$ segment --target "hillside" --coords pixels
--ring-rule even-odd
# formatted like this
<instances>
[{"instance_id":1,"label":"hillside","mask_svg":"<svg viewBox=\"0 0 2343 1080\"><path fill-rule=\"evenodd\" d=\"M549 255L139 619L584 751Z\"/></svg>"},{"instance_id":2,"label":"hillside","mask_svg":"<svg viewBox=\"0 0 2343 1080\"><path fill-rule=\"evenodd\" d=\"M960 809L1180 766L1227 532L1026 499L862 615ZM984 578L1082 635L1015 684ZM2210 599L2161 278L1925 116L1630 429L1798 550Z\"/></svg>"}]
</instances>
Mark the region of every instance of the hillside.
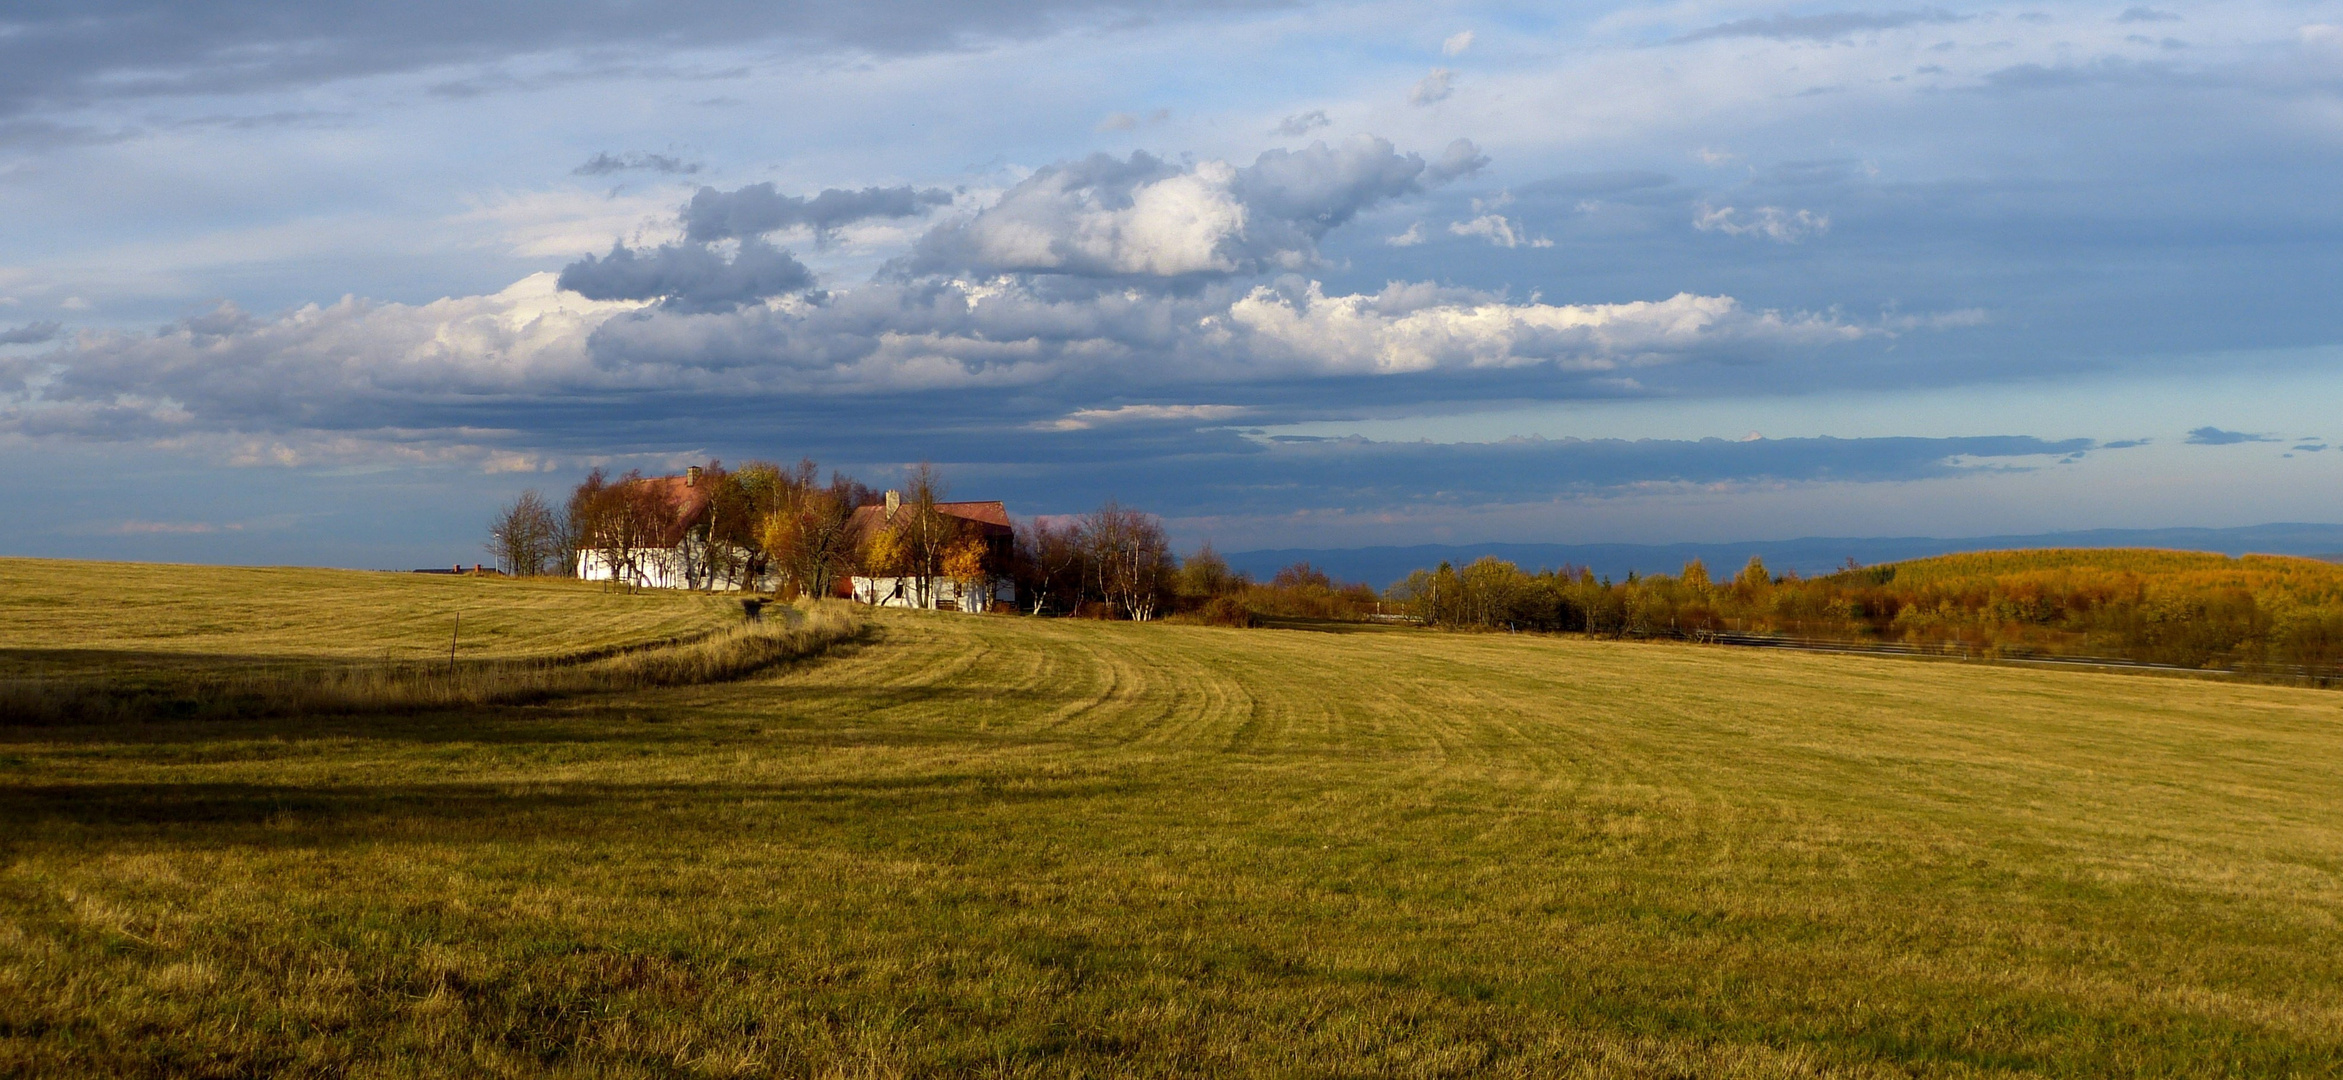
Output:
<instances>
[{"instance_id":1,"label":"hillside","mask_svg":"<svg viewBox=\"0 0 2343 1080\"><path fill-rule=\"evenodd\" d=\"M666 591L623 592L577 581L277 568L248 568L0 559L0 724L109 717L130 720L157 715L210 716L404 709L540 699L561 694L729 677L824 647L857 633L860 621L843 604L784 607L762 622L748 622L736 598Z\"/></svg>"},{"instance_id":2,"label":"hillside","mask_svg":"<svg viewBox=\"0 0 2343 1080\"><path fill-rule=\"evenodd\" d=\"M1832 572L1850 558L1871 565L1970 551L2058 548L2152 548L2236 554L2263 553L2335 558L2343 549L2343 524L2280 523L2234 528L2105 529L2058 533L1954 537L1808 537L1716 543L1640 544L1485 543L1339 549L1266 549L1223 553L1230 565L1262 580L1295 562L1308 562L1340 580L1363 582L1380 589L1416 570L1446 561L1460 566L1488 556L1529 568L1588 567L1595 575L1623 579L1629 574L1671 574L1694 559L1728 571L1757 556L1776 572L1795 572L1809 577Z\"/></svg>"},{"instance_id":3,"label":"hillside","mask_svg":"<svg viewBox=\"0 0 2343 1080\"><path fill-rule=\"evenodd\" d=\"M2057 549L1957 554L1835 574L1810 582L1787 582L1749 597L1755 620L1802 632L1833 631L1900 641L1960 640L1996 650L2102 654L2183 666L2239 669L2298 668L2310 674L2333 674L2343 662L2343 566L2307 558L2130 549Z\"/></svg>"},{"instance_id":4,"label":"hillside","mask_svg":"<svg viewBox=\"0 0 2343 1080\"><path fill-rule=\"evenodd\" d=\"M2343 720L2334 694L2300 689L1506 634L1330 634L880 612L876 634L851 651L746 682L395 718L1 728L0 1074L1843 1076L2332 1075L2343 1068Z\"/></svg>"},{"instance_id":5,"label":"hillside","mask_svg":"<svg viewBox=\"0 0 2343 1080\"><path fill-rule=\"evenodd\" d=\"M57 677L95 670L114 680L158 671L309 668L355 662L447 660L452 645L459 660L549 658L701 633L739 618L737 603L712 596L648 591L628 595L565 579L510 579L295 568L255 568L0 558L0 675Z\"/></svg>"},{"instance_id":6,"label":"hillside","mask_svg":"<svg viewBox=\"0 0 2343 1080\"><path fill-rule=\"evenodd\" d=\"M1612 636L1709 639L1716 634L1753 634L1944 649L1963 655L2090 657L2281 678L2329 681L2343 676L2343 566L2309 558L2134 549L2053 549L1970 553L1850 569L1814 578L1779 573L1755 560L1738 569L1689 563L1678 573L1598 580L1586 569L1530 573L1495 559L1413 573L1389 592L1392 599L1432 625L1573 631Z\"/></svg>"}]
</instances>

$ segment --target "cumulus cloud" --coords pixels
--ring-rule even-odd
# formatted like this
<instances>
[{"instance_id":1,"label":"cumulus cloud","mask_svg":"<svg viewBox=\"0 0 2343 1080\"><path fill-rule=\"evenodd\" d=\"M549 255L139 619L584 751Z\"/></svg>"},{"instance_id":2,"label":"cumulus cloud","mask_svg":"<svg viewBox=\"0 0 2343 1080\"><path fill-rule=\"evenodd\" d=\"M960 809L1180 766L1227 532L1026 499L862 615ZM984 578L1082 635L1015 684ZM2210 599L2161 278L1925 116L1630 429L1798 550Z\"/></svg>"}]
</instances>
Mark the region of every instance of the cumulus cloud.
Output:
<instances>
[{"instance_id":1,"label":"cumulus cloud","mask_svg":"<svg viewBox=\"0 0 2343 1080\"><path fill-rule=\"evenodd\" d=\"M54 321L38 321L9 329L0 331L0 345L13 345L40 344L53 340L61 330L61 324Z\"/></svg>"},{"instance_id":2,"label":"cumulus cloud","mask_svg":"<svg viewBox=\"0 0 2343 1080\"><path fill-rule=\"evenodd\" d=\"M86 333L56 352L0 368L0 394L22 395L15 406L0 406L0 431L91 435L110 438L156 438L193 430L281 431L298 428L423 427L447 422L430 418L428 403L540 391L627 376L595 368L586 347L589 330L611 314L637 305L590 302L557 290L553 275L538 273L497 294L406 305L347 298L330 305L310 305L270 320L225 303L143 335L106 331Z\"/></svg>"},{"instance_id":3,"label":"cumulus cloud","mask_svg":"<svg viewBox=\"0 0 2343 1080\"><path fill-rule=\"evenodd\" d=\"M1291 115L1284 118L1276 128L1274 133L1289 136L1301 136L1317 129L1331 126L1331 121L1323 110L1313 110L1308 112Z\"/></svg>"},{"instance_id":4,"label":"cumulus cloud","mask_svg":"<svg viewBox=\"0 0 2343 1080\"><path fill-rule=\"evenodd\" d=\"M1117 288L1071 294L1025 279L878 281L855 289L719 310L589 300L540 273L498 294L407 306L349 299L265 319L226 304L145 335L95 332L43 357L0 362L0 431L154 439L200 432L401 432L397 439L471 446L496 442L493 431L550 402L619 401L630 424L660 420L661 401L721 401L727 406L992 390L1029 402L1094 400L1101 388L1211 387L1220 402L1196 409L1234 408L1299 379L1512 370L1566 381L1672 361L1831 345L1878 332L1824 316L1751 310L1728 297L1687 295L1627 304L1553 305L1425 284L1394 284L1373 295L1328 295L1320 284L1295 277L1250 287L1223 283L1171 294ZM1134 406L1134 412L1054 414L1095 428L1138 420L1215 419L1219 415Z\"/></svg>"},{"instance_id":5,"label":"cumulus cloud","mask_svg":"<svg viewBox=\"0 0 2343 1080\"><path fill-rule=\"evenodd\" d=\"M650 171L666 174L691 175L701 171L703 165L667 155L646 153L631 153L616 155L606 152L598 152L589 160L572 170L573 175L589 176L604 175L627 171Z\"/></svg>"},{"instance_id":6,"label":"cumulus cloud","mask_svg":"<svg viewBox=\"0 0 2343 1080\"><path fill-rule=\"evenodd\" d=\"M1808 237L1829 231L1829 216L1804 209L1792 210L1763 205L1745 213L1731 206L1715 207L1704 204L1697 209L1693 224L1697 230L1721 232L1730 236L1752 236L1782 243L1796 243Z\"/></svg>"},{"instance_id":7,"label":"cumulus cloud","mask_svg":"<svg viewBox=\"0 0 2343 1080\"><path fill-rule=\"evenodd\" d=\"M1451 57L1461 55L1469 49L1474 42L1474 33L1470 30L1465 30L1449 37L1443 43L1442 54Z\"/></svg>"},{"instance_id":8,"label":"cumulus cloud","mask_svg":"<svg viewBox=\"0 0 2343 1080\"><path fill-rule=\"evenodd\" d=\"M1426 238L1422 228L1422 221L1412 223L1403 233L1386 237L1384 243L1389 246L1398 247L1411 247L1424 243Z\"/></svg>"},{"instance_id":9,"label":"cumulus cloud","mask_svg":"<svg viewBox=\"0 0 2343 1080\"><path fill-rule=\"evenodd\" d=\"M1467 175L1488 163L1468 139L1455 141L1432 163L1413 153L1402 154L1387 140L1362 135L1335 147L1319 141L1301 150L1271 149L1243 168L1221 160L1179 165L1140 151L1124 159L1102 154L1041 169L1005 193L997 203L967 219L940 225L923 237L905 268L914 273L1039 273L1099 277L1215 277L1315 266L1319 239L1373 205Z\"/></svg>"},{"instance_id":10,"label":"cumulus cloud","mask_svg":"<svg viewBox=\"0 0 2343 1080\"><path fill-rule=\"evenodd\" d=\"M251 461L326 453L304 447L424 445L470 460L546 447L514 433L557 429L606 446L613 415L634 431L723 410L769 422L775 407L834 411L839 401L888 402L880 416L931 416L934 401L992 412L1006 428L1081 433L1067 438L1165 439L1303 395L1313 379L1406 382L1411 401L1502 387L1534 396L1620 393L1665 364L1801 353L1927 326L1924 315L1860 325L1835 316L1749 308L1730 296L1689 293L1621 304L1562 304L1426 283L1393 282L1378 292L1344 293L1294 271L1317 265L1319 239L1374 207L1483 168L1488 158L1462 139L1431 160L1364 137L1260 154L1249 165L1101 155L1042 168L983 208L935 225L908 256L862 286L819 291L808 268L762 235L786 222L814 226L935 204L914 188L833 189L808 199L784 196L767 185L699 193L685 209L686 238L668 244L611 248L493 295L407 305L347 299L265 318L225 304L145 335L90 332L40 356L0 355L0 432L150 439L236 436L254 442ZM1496 212L1502 195L1453 232L1514 245L1542 243Z\"/></svg>"},{"instance_id":11,"label":"cumulus cloud","mask_svg":"<svg viewBox=\"0 0 2343 1080\"><path fill-rule=\"evenodd\" d=\"M1453 72L1447 68L1435 67L1410 90L1409 103L1419 106L1427 106L1444 100L1451 95L1453 88Z\"/></svg>"},{"instance_id":12,"label":"cumulus cloud","mask_svg":"<svg viewBox=\"0 0 2343 1080\"><path fill-rule=\"evenodd\" d=\"M749 238L795 226L811 227L819 238L860 220L912 218L954 201L951 193L942 189L915 189L909 186L864 188L858 190L826 189L811 198L782 194L769 181L726 192L703 186L682 210L686 239L699 243Z\"/></svg>"},{"instance_id":13,"label":"cumulus cloud","mask_svg":"<svg viewBox=\"0 0 2343 1080\"><path fill-rule=\"evenodd\" d=\"M1435 183L1443 183L1475 174L1488 165L1491 159L1480 152L1470 140L1460 138L1452 141L1439 158L1426 167L1425 177Z\"/></svg>"},{"instance_id":14,"label":"cumulus cloud","mask_svg":"<svg viewBox=\"0 0 2343 1080\"><path fill-rule=\"evenodd\" d=\"M813 274L790 254L753 238L741 241L736 252L729 260L709 245L687 242L661 245L655 248L631 249L618 242L605 257L589 256L564 268L559 278L560 288L600 301L657 300L679 311L701 312L725 310L811 287Z\"/></svg>"},{"instance_id":15,"label":"cumulus cloud","mask_svg":"<svg viewBox=\"0 0 2343 1080\"><path fill-rule=\"evenodd\" d=\"M1835 40L1863 31L1896 29L1913 26L1947 24L1965 21L1969 18L1936 7L1896 12L1834 12L1797 16L1779 14L1769 17L1742 19L1689 32L1672 39L1676 43L1735 37L1756 37L1780 40Z\"/></svg>"}]
</instances>

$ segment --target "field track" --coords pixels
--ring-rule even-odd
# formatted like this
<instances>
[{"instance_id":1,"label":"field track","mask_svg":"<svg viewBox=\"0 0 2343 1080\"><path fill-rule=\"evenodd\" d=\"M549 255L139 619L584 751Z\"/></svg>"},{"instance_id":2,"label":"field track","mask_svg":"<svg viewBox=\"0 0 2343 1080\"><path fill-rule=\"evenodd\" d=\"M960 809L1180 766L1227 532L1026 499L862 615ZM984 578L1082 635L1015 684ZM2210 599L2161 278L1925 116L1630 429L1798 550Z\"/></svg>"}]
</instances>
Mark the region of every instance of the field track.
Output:
<instances>
[{"instance_id":1,"label":"field track","mask_svg":"<svg viewBox=\"0 0 2343 1080\"><path fill-rule=\"evenodd\" d=\"M860 646L746 682L457 715L0 732L0 857L0 1072L693 1075L2336 1075L2343 1057L2343 695L2299 689L1719 648L1490 635L1250 631L888 613Z\"/></svg>"}]
</instances>

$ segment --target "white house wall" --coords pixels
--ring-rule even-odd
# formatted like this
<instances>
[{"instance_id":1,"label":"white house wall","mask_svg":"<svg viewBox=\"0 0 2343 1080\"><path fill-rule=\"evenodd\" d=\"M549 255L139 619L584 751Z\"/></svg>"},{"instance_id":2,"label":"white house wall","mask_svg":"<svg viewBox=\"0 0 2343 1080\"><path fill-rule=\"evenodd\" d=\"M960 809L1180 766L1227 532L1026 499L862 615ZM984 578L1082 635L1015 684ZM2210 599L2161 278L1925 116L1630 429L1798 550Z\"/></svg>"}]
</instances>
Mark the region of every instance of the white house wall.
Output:
<instances>
[{"instance_id":1,"label":"white house wall","mask_svg":"<svg viewBox=\"0 0 2343 1080\"><path fill-rule=\"evenodd\" d=\"M633 587L679 589L690 587L685 571L686 561L683 554L673 548L639 549L634 555ZM758 578L741 571L731 575L719 575L699 586L712 591L773 591L778 584L771 574ZM580 550L577 577L589 581L620 581L625 577L621 568L614 568L598 550ZM733 561L735 565L746 565L748 552L739 551Z\"/></svg>"},{"instance_id":2,"label":"white house wall","mask_svg":"<svg viewBox=\"0 0 2343 1080\"><path fill-rule=\"evenodd\" d=\"M941 577L929 579L922 604L921 578L914 576L880 577L855 576L850 581L856 599L882 607L911 608L940 608L952 610L984 610L995 605L1013 605L1015 601L1014 583L1007 580L995 580L991 587L990 603L967 604L964 599L984 599L982 590L964 596L960 581Z\"/></svg>"}]
</instances>

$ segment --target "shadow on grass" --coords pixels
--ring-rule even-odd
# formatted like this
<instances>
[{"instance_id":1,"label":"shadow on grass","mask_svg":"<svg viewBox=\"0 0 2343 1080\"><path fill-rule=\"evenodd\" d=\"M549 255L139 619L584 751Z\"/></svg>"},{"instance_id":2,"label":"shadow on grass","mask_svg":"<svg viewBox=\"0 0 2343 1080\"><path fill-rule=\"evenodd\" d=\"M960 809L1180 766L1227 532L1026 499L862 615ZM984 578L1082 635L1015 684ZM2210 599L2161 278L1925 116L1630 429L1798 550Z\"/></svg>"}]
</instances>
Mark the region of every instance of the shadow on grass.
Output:
<instances>
[{"instance_id":1,"label":"shadow on grass","mask_svg":"<svg viewBox=\"0 0 2343 1080\"><path fill-rule=\"evenodd\" d=\"M1302 631L1343 635L1360 634L1384 634L1420 631L1421 627L1405 624L1379 623L1305 617L1264 615L1259 617L1259 628L1264 629Z\"/></svg>"},{"instance_id":2,"label":"shadow on grass","mask_svg":"<svg viewBox=\"0 0 2343 1080\"><path fill-rule=\"evenodd\" d=\"M874 687L840 683L741 682L651 689L532 705L490 706L400 714L348 714L209 719L158 719L69 724L0 725L0 748L151 746L344 740L407 745L472 744L488 747L565 744L667 747L737 740L742 734L787 736L797 741L829 742L825 730L858 745L924 746L963 741L975 732L950 725L958 717L971 729L983 718L1004 716L1002 694L988 689L960 687ZM1017 714L1054 709L1086 697L1073 691L1020 691L1012 707ZM1025 732L1021 737L1053 744L1083 740ZM1000 727L987 736L988 741L1010 736L1013 730ZM911 720L899 723L894 713L914 710Z\"/></svg>"},{"instance_id":3,"label":"shadow on grass","mask_svg":"<svg viewBox=\"0 0 2343 1080\"><path fill-rule=\"evenodd\" d=\"M1119 772L1058 774L954 771L895 778L818 779L728 784L538 782L422 784L101 783L0 785L0 820L11 823L11 836L0 839L0 853L55 843L61 826L83 850L168 835L174 845L305 848L396 839L451 843L542 842L561 839L602 840L651 828L684 836L694 821L704 823L714 839L736 839L733 824L746 815L780 822L863 821L962 813L972 806L1035 808L1091 799L1144 797L1162 782Z\"/></svg>"}]
</instances>

